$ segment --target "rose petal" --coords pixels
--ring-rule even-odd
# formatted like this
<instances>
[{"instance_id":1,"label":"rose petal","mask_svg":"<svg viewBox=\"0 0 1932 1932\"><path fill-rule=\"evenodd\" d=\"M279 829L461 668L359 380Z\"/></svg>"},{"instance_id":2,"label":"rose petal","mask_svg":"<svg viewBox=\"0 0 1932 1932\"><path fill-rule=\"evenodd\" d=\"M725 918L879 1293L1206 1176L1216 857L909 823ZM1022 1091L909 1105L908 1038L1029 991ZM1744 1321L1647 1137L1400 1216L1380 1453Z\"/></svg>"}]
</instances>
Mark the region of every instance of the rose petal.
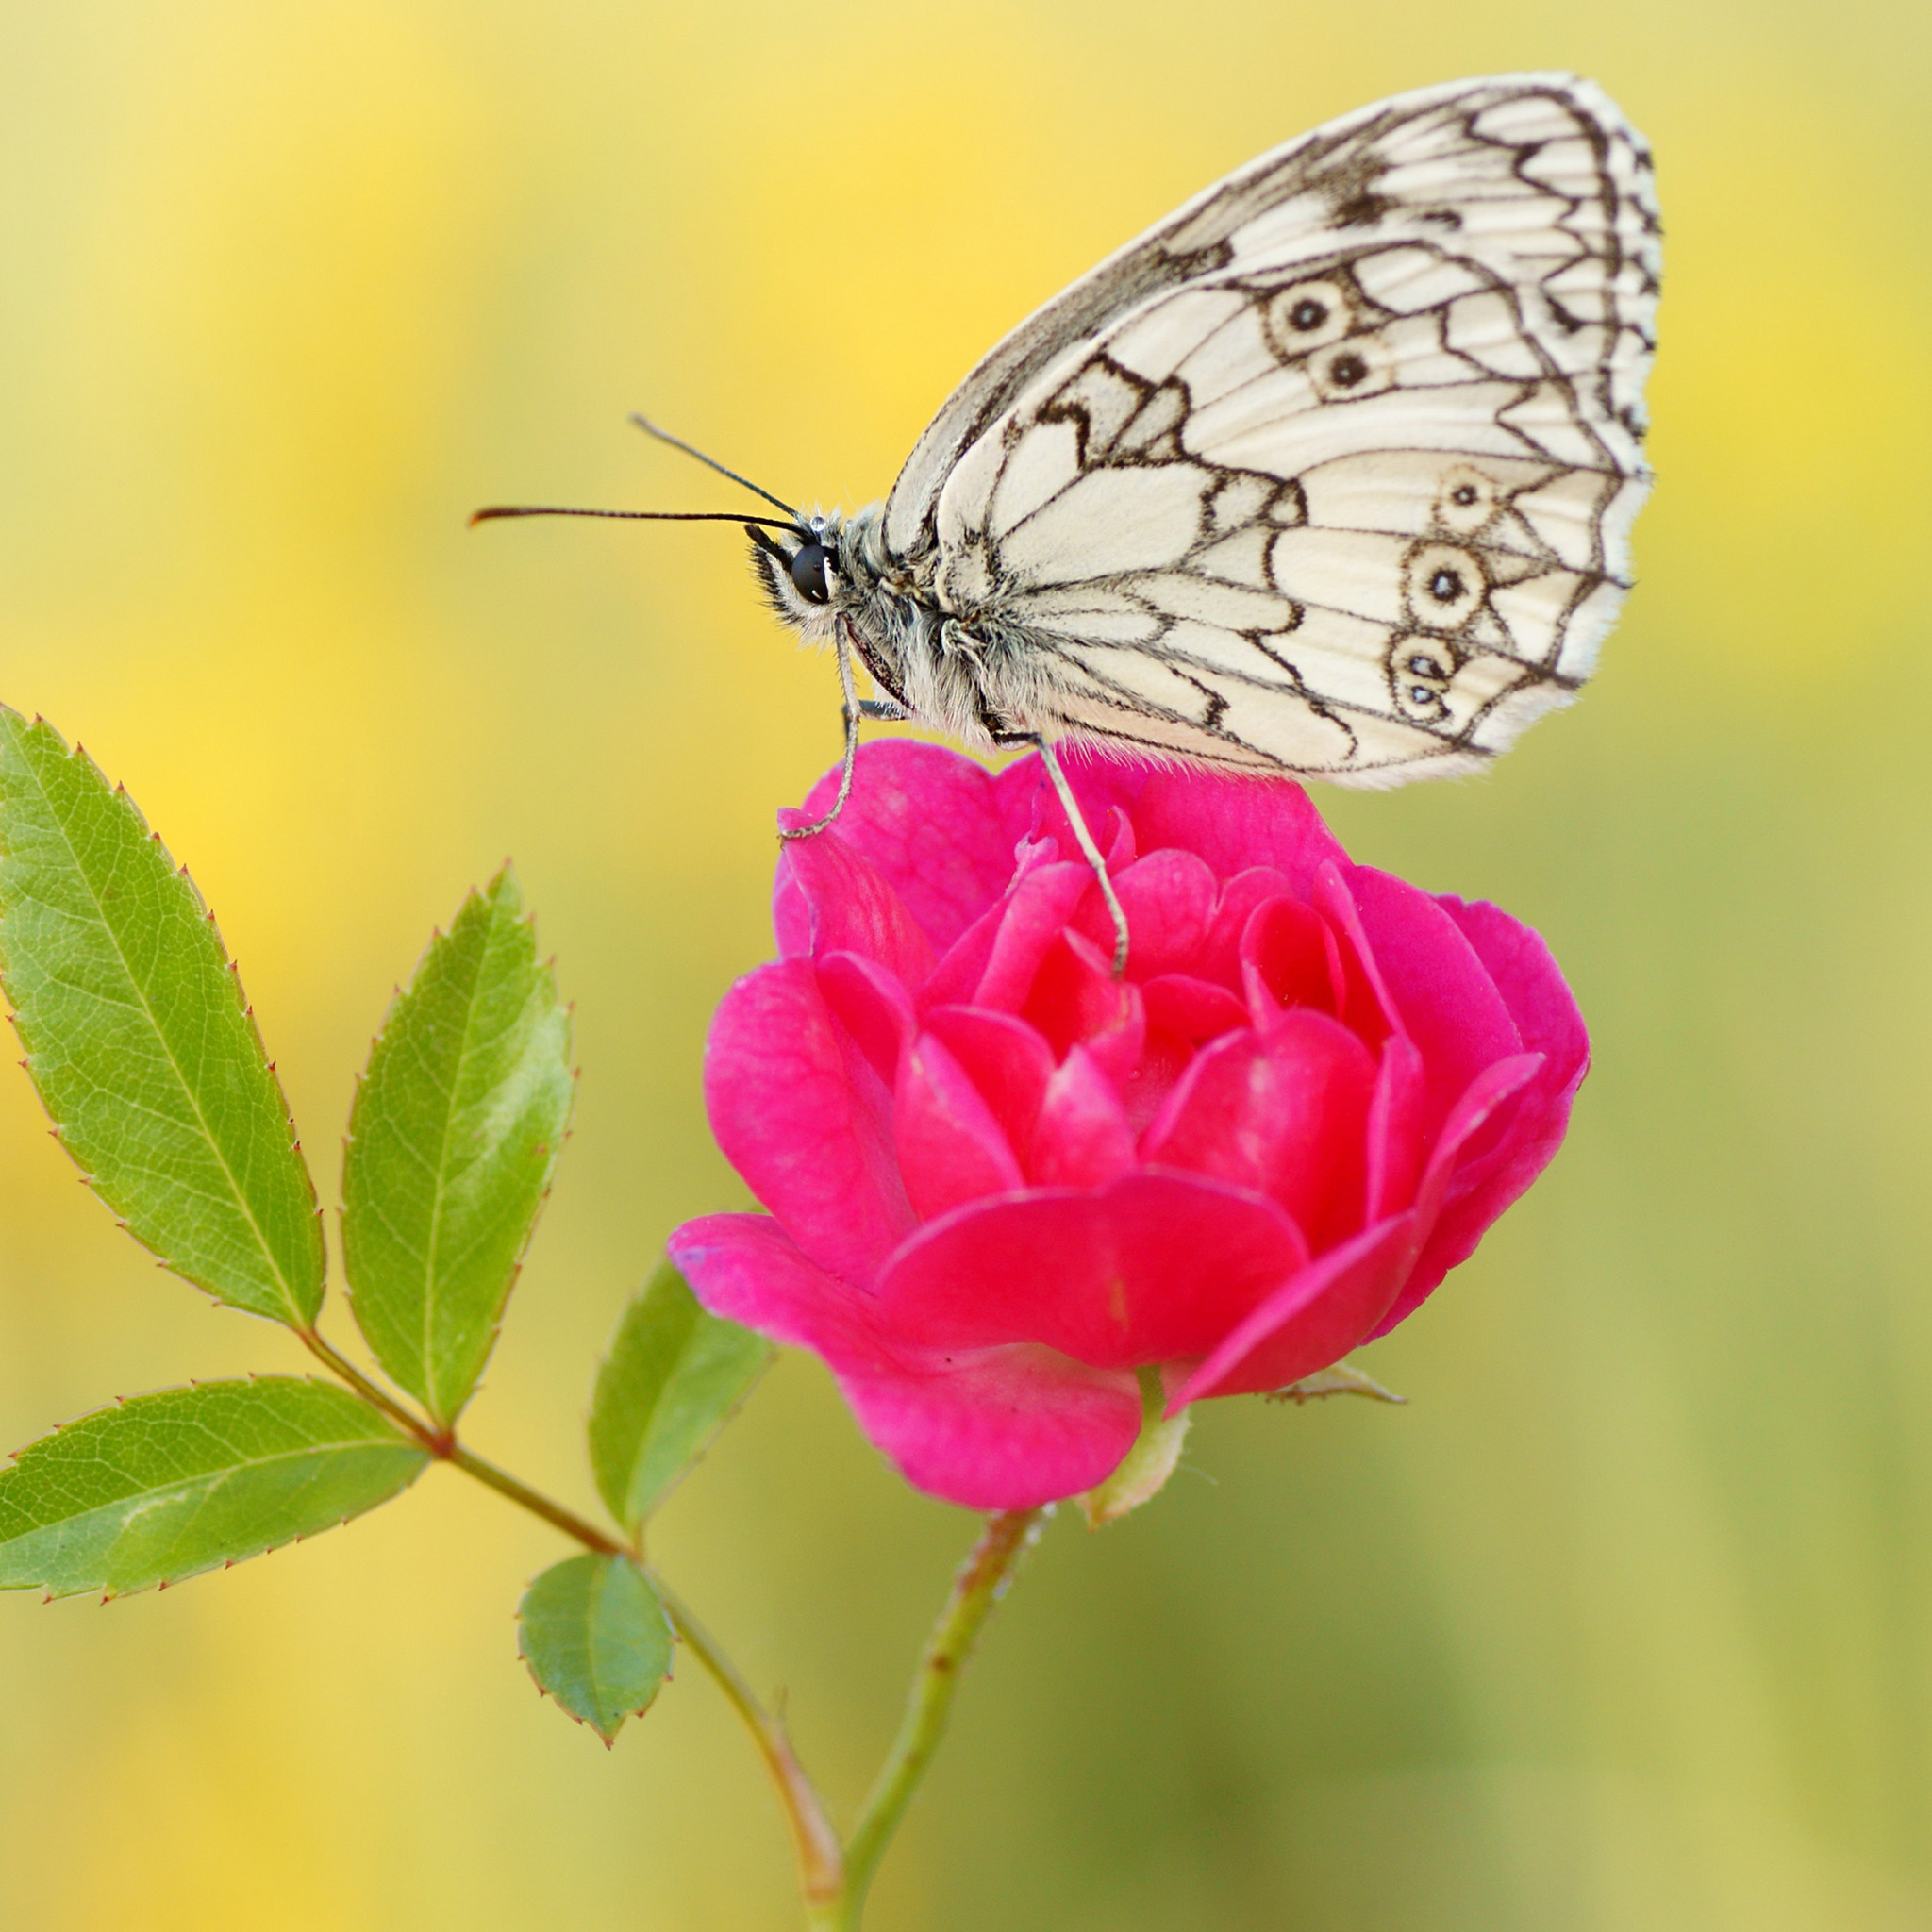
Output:
<instances>
[{"instance_id":1,"label":"rose petal","mask_svg":"<svg viewBox=\"0 0 1932 1932\"><path fill-rule=\"evenodd\" d=\"M705 1053L705 1092L711 1127L727 1159L813 1262L854 1282L866 1284L915 1222L900 1181L891 1129L891 1092L848 1034L839 1025L820 991L811 961L797 958L762 967L731 988L713 1020Z\"/></svg>"},{"instance_id":2,"label":"rose petal","mask_svg":"<svg viewBox=\"0 0 1932 1932\"><path fill-rule=\"evenodd\" d=\"M1311 901L1332 928L1339 942L1346 995L1338 1016L1374 1049L1390 1034L1403 1031L1403 1017L1388 988L1364 928L1351 888L1352 867L1346 875L1339 866L1325 865L1317 876Z\"/></svg>"},{"instance_id":3,"label":"rose petal","mask_svg":"<svg viewBox=\"0 0 1932 1932\"><path fill-rule=\"evenodd\" d=\"M1524 1051L1524 1042L1493 979L1446 907L1404 881L1370 867L1356 867L1348 880L1379 975L1401 1018L1401 1028L1421 1051L1426 1074L1426 1112L1431 1131L1441 1124L1452 1105L1485 1067Z\"/></svg>"},{"instance_id":4,"label":"rose petal","mask_svg":"<svg viewBox=\"0 0 1932 1932\"><path fill-rule=\"evenodd\" d=\"M893 887L871 861L834 830L787 842L778 861L809 915L811 951L818 955L842 950L874 959L908 987L920 987L931 974L935 960L934 948ZM792 812L780 818L802 818Z\"/></svg>"},{"instance_id":5,"label":"rose petal","mask_svg":"<svg viewBox=\"0 0 1932 1932\"><path fill-rule=\"evenodd\" d=\"M1239 943L1241 982L1253 1025L1263 1028L1285 1008L1303 1007L1339 1015L1345 1009L1346 981L1336 939L1328 924L1310 907L1291 899L1277 897L1256 908Z\"/></svg>"},{"instance_id":6,"label":"rose petal","mask_svg":"<svg viewBox=\"0 0 1932 1932\"><path fill-rule=\"evenodd\" d=\"M1289 1212L1317 1253L1361 1226L1367 1184L1367 1125L1377 1069L1360 1041L1328 1015L1299 1008L1276 1016L1265 1036L1246 1031L1225 1037L1195 1058L1141 1143L1144 1160L1208 1174L1268 1194Z\"/></svg>"},{"instance_id":7,"label":"rose petal","mask_svg":"<svg viewBox=\"0 0 1932 1932\"><path fill-rule=\"evenodd\" d=\"M1095 1367L1125 1367L1205 1354L1261 1299L1306 1262L1307 1247L1289 1217L1267 1199L1198 1176L1135 1172L1098 1191L1045 1191L977 1203L923 1227L894 1256L878 1281L883 1318L895 1333L932 1347L970 1347L1032 1340Z\"/></svg>"},{"instance_id":8,"label":"rose petal","mask_svg":"<svg viewBox=\"0 0 1932 1932\"><path fill-rule=\"evenodd\" d=\"M1034 1344L943 1354L902 1351L891 1373L833 1371L862 1431L914 1487L949 1503L982 1511L1031 1508L1093 1489L1109 1475L1137 1440L1142 1415L1138 1383L1130 1373L1091 1369Z\"/></svg>"},{"instance_id":9,"label":"rose petal","mask_svg":"<svg viewBox=\"0 0 1932 1932\"><path fill-rule=\"evenodd\" d=\"M1093 882L1091 872L1084 862L1055 861L1038 866L1018 884L1007 899L981 976L967 1004L1018 1012L1028 995L1042 959L1063 931L1069 918ZM961 996L955 994L947 1002L957 1004Z\"/></svg>"},{"instance_id":10,"label":"rose petal","mask_svg":"<svg viewBox=\"0 0 1932 1932\"><path fill-rule=\"evenodd\" d=\"M1295 897L1287 876L1273 867L1249 866L1224 884L1196 970L1197 974L1233 991L1243 986L1240 946L1249 921L1257 908L1272 899Z\"/></svg>"},{"instance_id":11,"label":"rose petal","mask_svg":"<svg viewBox=\"0 0 1932 1932\"><path fill-rule=\"evenodd\" d=\"M1078 933L1064 928L1046 949L1022 1010L1024 1018L1038 1030L1058 1060L1076 1042L1087 1047L1103 1070L1116 1081L1125 1081L1140 1060L1145 1035L1144 1007L1140 990L1132 981L1114 979L1108 957Z\"/></svg>"},{"instance_id":12,"label":"rose petal","mask_svg":"<svg viewBox=\"0 0 1932 1932\"><path fill-rule=\"evenodd\" d=\"M1189 966L1202 950L1217 896L1216 879L1204 862L1192 854L1171 849L1157 851L1117 871L1109 863L1109 875L1130 932L1128 973L1138 981ZM1110 959L1116 939L1111 918L1096 886L1082 901L1073 924Z\"/></svg>"},{"instance_id":13,"label":"rose petal","mask_svg":"<svg viewBox=\"0 0 1932 1932\"><path fill-rule=\"evenodd\" d=\"M854 850L863 855L894 890L937 953L950 948L974 917L998 899L1013 874L1015 846L1031 816L1026 807L1004 796L999 782L974 760L946 748L908 740L883 740L863 745L858 752L853 791L836 824L837 834ZM782 823L812 824L832 808L840 772L835 766L817 783L800 811Z\"/></svg>"},{"instance_id":14,"label":"rose petal","mask_svg":"<svg viewBox=\"0 0 1932 1932\"><path fill-rule=\"evenodd\" d=\"M1210 980L1178 973L1159 975L1141 984L1149 1027L1159 1027L1191 1042L1203 1042L1249 1024L1248 1011L1234 995Z\"/></svg>"},{"instance_id":15,"label":"rose petal","mask_svg":"<svg viewBox=\"0 0 1932 1932\"><path fill-rule=\"evenodd\" d=\"M1346 857L1300 786L1276 778L1252 778L1169 768L1074 747L1061 747L1058 757L1090 824L1105 823L1111 808L1123 807L1132 819L1141 853L1173 847L1196 854L1219 878L1257 864L1275 866L1304 896L1324 861L1346 862ZM1036 826L1058 832L1067 823L1043 777L1035 775ZM1016 770L1038 769L1037 757L1029 757L1001 775L1009 780Z\"/></svg>"},{"instance_id":16,"label":"rose petal","mask_svg":"<svg viewBox=\"0 0 1932 1932\"><path fill-rule=\"evenodd\" d=\"M853 953L831 953L816 960L819 988L833 1013L888 1087L895 1083L901 1056L916 1032L917 1021L912 1003L903 984L876 962Z\"/></svg>"},{"instance_id":17,"label":"rose petal","mask_svg":"<svg viewBox=\"0 0 1932 1932\"><path fill-rule=\"evenodd\" d=\"M1017 1152L1028 1148L1054 1068L1053 1055L1037 1032L1023 1021L1009 1014L950 1005L928 1011L925 1024L929 1031L946 1044L998 1121L1010 1146Z\"/></svg>"},{"instance_id":18,"label":"rose petal","mask_svg":"<svg viewBox=\"0 0 1932 1932\"><path fill-rule=\"evenodd\" d=\"M1286 1282L1222 1342L1169 1399L1169 1415L1204 1397L1249 1393L1282 1388L1337 1361L1365 1339L1400 1287L1415 1253L1415 1215L1408 1212L1380 1223L1316 1259Z\"/></svg>"},{"instance_id":19,"label":"rose petal","mask_svg":"<svg viewBox=\"0 0 1932 1932\"><path fill-rule=\"evenodd\" d=\"M874 1302L812 1266L771 1219L752 1215L719 1215L687 1224L673 1234L668 1252L706 1307L788 1344L812 1349L826 1361L865 1434L918 1489L964 1507L981 1510L1028 1508L1091 1489L1109 1474L1135 1441L1141 1418L1138 1386L1130 1374L1092 1370L1034 1345L947 1353L906 1347L880 1333Z\"/></svg>"},{"instance_id":20,"label":"rose petal","mask_svg":"<svg viewBox=\"0 0 1932 1932\"><path fill-rule=\"evenodd\" d=\"M993 1114L955 1058L941 1041L929 1034L920 1037L903 1061L894 1100L894 1125L901 1174L912 1208L922 1218L933 1218L971 1200L1020 1188L1024 1183L1017 1159Z\"/></svg>"},{"instance_id":21,"label":"rose petal","mask_svg":"<svg viewBox=\"0 0 1932 1932\"><path fill-rule=\"evenodd\" d=\"M1372 1224L1409 1205L1423 1172L1425 1135L1424 1117L1425 1078L1421 1055L1410 1041L1393 1034L1384 1043L1368 1125L1368 1193L1364 1218Z\"/></svg>"},{"instance_id":22,"label":"rose petal","mask_svg":"<svg viewBox=\"0 0 1932 1932\"><path fill-rule=\"evenodd\" d=\"M1135 1137L1119 1093L1086 1048L1075 1044L1050 1078L1031 1142L1028 1168L1030 1181L1041 1187L1098 1187L1118 1177L1135 1165Z\"/></svg>"},{"instance_id":23,"label":"rose petal","mask_svg":"<svg viewBox=\"0 0 1932 1932\"><path fill-rule=\"evenodd\" d=\"M1493 1114L1536 1076L1538 1056L1523 1056L1487 1070L1452 1110L1413 1208L1379 1223L1315 1260L1299 1278L1287 1281L1220 1343L1174 1400L1173 1409L1208 1394L1234 1394L1281 1387L1330 1365L1360 1343L1387 1331L1398 1318L1392 1314L1441 1205L1457 1153Z\"/></svg>"}]
</instances>

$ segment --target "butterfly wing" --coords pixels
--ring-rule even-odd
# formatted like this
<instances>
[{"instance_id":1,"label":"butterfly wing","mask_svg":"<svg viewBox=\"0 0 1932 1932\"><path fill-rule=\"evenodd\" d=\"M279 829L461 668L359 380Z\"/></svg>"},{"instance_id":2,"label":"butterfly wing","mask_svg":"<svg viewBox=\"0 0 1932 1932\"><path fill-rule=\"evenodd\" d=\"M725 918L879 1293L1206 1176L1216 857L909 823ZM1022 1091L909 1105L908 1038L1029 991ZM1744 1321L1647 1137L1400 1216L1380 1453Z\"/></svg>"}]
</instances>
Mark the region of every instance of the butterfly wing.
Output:
<instances>
[{"instance_id":1,"label":"butterfly wing","mask_svg":"<svg viewBox=\"0 0 1932 1932\"><path fill-rule=\"evenodd\" d=\"M1648 153L1602 92L1571 76L1532 75L1464 82L1394 98L1309 134L1228 177L1068 290L998 345L952 397L916 448L885 508L885 541L979 650L991 709L1024 727L1120 741L1221 764L1377 785L1475 767L1586 678L1625 589L1628 529L1649 483L1640 445L1660 262Z\"/></svg>"}]
</instances>

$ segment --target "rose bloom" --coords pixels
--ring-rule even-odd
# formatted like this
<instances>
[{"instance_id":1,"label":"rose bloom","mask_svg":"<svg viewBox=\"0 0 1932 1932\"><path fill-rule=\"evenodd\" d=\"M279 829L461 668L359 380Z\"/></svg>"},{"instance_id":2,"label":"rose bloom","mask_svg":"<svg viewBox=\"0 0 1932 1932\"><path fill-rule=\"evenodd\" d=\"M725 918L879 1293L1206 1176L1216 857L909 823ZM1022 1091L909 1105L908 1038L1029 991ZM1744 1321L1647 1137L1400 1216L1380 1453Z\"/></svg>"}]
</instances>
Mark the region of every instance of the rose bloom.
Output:
<instances>
[{"instance_id":1,"label":"rose bloom","mask_svg":"<svg viewBox=\"0 0 1932 1932\"><path fill-rule=\"evenodd\" d=\"M1318 1372L1409 1315L1555 1154L1587 1061L1587 1036L1569 991L1540 937L1491 906L1429 894L1347 858L1298 785L1073 757L1066 769L1126 913L1132 943L1124 979L1111 976L1112 925L1036 755L993 774L950 750L894 740L864 748L852 799L831 830L784 846L774 908L781 958L737 983L714 1017L706 1061L707 1108L722 1149L770 1213L707 1216L676 1230L669 1251L708 1309L824 1357L866 1434L921 1490L976 1509L1021 1508L1091 1490L1122 1462L1142 1425L1142 1370L1157 1368L1170 1416L1200 1398L1274 1391ZM831 805L834 773L785 824L809 824Z\"/></svg>"}]
</instances>

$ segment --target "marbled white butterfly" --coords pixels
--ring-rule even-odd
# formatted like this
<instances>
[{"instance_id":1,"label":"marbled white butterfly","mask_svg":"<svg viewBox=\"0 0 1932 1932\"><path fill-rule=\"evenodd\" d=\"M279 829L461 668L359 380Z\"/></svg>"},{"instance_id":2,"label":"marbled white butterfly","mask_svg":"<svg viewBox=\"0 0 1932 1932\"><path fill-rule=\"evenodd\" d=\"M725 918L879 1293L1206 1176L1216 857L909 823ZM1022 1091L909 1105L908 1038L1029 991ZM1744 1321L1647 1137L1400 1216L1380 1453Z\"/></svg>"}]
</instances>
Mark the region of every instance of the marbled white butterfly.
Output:
<instances>
[{"instance_id":1,"label":"marbled white butterfly","mask_svg":"<svg viewBox=\"0 0 1932 1932\"><path fill-rule=\"evenodd\" d=\"M1478 78L1406 93L1328 124L1241 167L1105 261L1023 323L967 375L923 435L885 501L850 514L811 512L746 522L771 601L782 619L837 652L845 701L847 791L859 716L913 717L974 747L1036 742L1081 835L1052 744L1069 739L1237 770L1378 787L1474 770L1587 679L1627 586L1628 534L1651 479L1641 451L1661 260L1648 149L1597 86L1563 74ZM857 699L855 656L887 699Z\"/></svg>"}]
</instances>

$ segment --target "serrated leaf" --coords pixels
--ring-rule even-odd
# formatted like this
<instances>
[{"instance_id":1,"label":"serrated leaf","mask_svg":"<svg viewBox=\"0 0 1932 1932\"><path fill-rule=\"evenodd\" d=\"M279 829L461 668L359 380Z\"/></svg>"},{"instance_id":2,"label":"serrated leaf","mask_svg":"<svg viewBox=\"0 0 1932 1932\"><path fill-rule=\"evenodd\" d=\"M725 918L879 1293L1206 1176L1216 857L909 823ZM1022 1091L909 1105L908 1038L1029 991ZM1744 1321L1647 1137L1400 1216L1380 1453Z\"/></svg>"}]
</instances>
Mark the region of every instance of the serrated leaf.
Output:
<instances>
[{"instance_id":1,"label":"serrated leaf","mask_svg":"<svg viewBox=\"0 0 1932 1932\"><path fill-rule=\"evenodd\" d=\"M614 1516L631 1532L648 1516L748 1393L775 1353L765 1340L704 1309L668 1260L625 1310L597 1377L589 1426L590 1451L598 1490Z\"/></svg>"},{"instance_id":2,"label":"serrated leaf","mask_svg":"<svg viewBox=\"0 0 1932 1932\"><path fill-rule=\"evenodd\" d=\"M1407 1398L1395 1393L1346 1362L1339 1362L1314 1374L1276 1391L1267 1392L1265 1399L1274 1402L1291 1401L1298 1405L1343 1394L1350 1394L1398 1406L1406 1406Z\"/></svg>"},{"instance_id":3,"label":"serrated leaf","mask_svg":"<svg viewBox=\"0 0 1932 1932\"><path fill-rule=\"evenodd\" d=\"M310 1378L267 1377L204 1384L139 1397L75 1421L28 1446L0 1478L0 1588L42 1588L54 1597L95 1591L115 1595L175 1582L325 1530L384 1502L410 1484L429 1458L425 1452L348 1391Z\"/></svg>"},{"instance_id":4,"label":"serrated leaf","mask_svg":"<svg viewBox=\"0 0 1932 1932\"><path fill-rule=\"evenodd\" d=\"M655 1698L671 1667L673 1634L665 1610L644 1577L627 1558L602 1554L585 1554L558 1563L534 1580L519 1606L519 1651L539 1686L571 1716L591 1725L610 1744L627 1716L641 1715Z\"/></svg>"},{"instance_id":5,"label":"serrated leaf","mask_svg":"<svg viewBox=\"0 0 1932 1932\"><path fill-rule=\"evenodd\" d=\"M31 1076L66 1148L132 1233L171 1269L231 1306L298 1326L311 1324L324 1296L325 1257L315 1197L282 1094L207 908L127 797L49 726L0 706L0 984L10 1001Z\"/></svg>"},{"instance_id":6,"label":"serrated leaf","mask_svg":"<svg viewBox=\"0 0 1932 1932\"><path fill-rule=\"evenodd\" d=\"M354 1106L344 1167L342 1222L346 1269L356 1318L382 1367L444 1424L453 1423L472 1392L494 1342L501 1316L555 1171L571 1108L570 1024L547 966L541 965L513 875L507 866L483 893L471 893L446 935L437 935L384 1023Z\"/></svg>"}]
</instances>

